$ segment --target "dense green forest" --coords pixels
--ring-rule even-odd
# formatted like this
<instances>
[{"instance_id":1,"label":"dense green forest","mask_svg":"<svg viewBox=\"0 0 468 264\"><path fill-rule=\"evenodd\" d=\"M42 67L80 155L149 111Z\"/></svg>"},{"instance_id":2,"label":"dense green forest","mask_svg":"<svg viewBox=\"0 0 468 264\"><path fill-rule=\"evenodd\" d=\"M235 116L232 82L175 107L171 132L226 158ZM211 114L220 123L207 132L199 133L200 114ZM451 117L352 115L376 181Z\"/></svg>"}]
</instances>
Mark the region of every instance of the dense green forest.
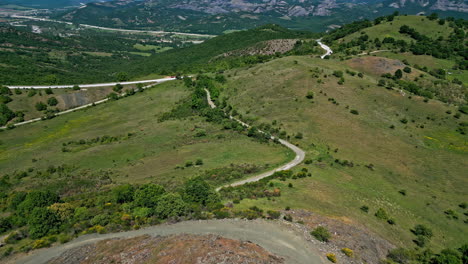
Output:
<instances>
[{"instance_id":1,"label":"dense green forest","mask_svg":"<svg viewBox=\"0 0 468 264\"><path fill-rule=\"evenodd\" d=\"M6 47L0 53L0 58L3 62L0 66L0 84L76 84L112 81L123 81L118 79L118 74L124 72L132 79L156 73L164 75L175 74L179 72L188 73L204 70L211 70L236 67L265 60L264 56L254 56L246 58L227 58L223 60L211 61L214 57L229 51L245 48L265 40L290 38L297 39L314 37L311 33L292 31L278 26L270 25L251 30L224 35L218 37L200 44L178 49L169 50L161 53L151 52L146 56L135 55L135 45L141 43L141 39L136 36L132 38L125 36L114 37L110 32L106 34L92 31L86 31L78 36L66 37L51 35L39 35L9 27L0 27L0 46ZM145 45L157 44L145 40Z\"/></svg>"}]
</instances>

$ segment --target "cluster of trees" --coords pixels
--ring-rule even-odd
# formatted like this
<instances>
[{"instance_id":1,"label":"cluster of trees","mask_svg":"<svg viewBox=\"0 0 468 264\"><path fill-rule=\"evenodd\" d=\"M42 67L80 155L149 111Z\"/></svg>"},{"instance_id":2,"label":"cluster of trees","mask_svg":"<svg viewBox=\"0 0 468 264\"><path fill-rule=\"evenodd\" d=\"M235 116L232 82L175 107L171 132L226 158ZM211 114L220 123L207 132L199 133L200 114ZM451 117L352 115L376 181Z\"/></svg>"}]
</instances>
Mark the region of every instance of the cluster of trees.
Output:
<instances>
[{"instance_id":1,"label":"cluster of trees","mask_svg":"<svg viewBox=\"0 0 468 264\"><path fill-rule=\"evenodd\" d=\"M390 251L387 256L387 259L382 262L388 264L394 263L407 264L411 263L430 264L464 264L468 262L468 244L463 244L460 248L456 249L451 249L449 248L441 250L438 254L429 249L421 250L415 249L397 248Z\"/></svg>"},{"instance_id":2,"label":"cluster of trees","mask_svg":"<svg viewBox=\"0 0 468 264\"><path fill-rule=\"evenodd\" d=\"M60 234L70 236L74 236L84 232L102 232L119 230L131 228L136 228L140 225L157 223L166 219L179 219L183 218L192 219L207 218L206 213L223 207L220 203L220 197L213 187L200 177L195 177L186 181L180 190L171 192L159 185L150 183L141 185L124 184L107 191L101 191L88 198L78 196L70 197L60 197L56 192L49 190L41 190L26 192L22 191L12 192L3 197L1 207L8 212L7 217L0 217L0 234L8 233L7 244L16 244L18 240L29 238L36 241L27 244L22 250L28 250L33 248L38 239L48 241ZM53 173L58 173L54 167ZM46 245L51 243L42 243Z\"/></svg>"},{"instance_id":3,"label":"cluster of trees","mask_svg":"<svg viewBox=\"0 0 468 264\"><path fill-rule=\"evenodd\" d=\"M16 115L12 110L8 108L7 103L11 102L13 100L8 96L12 94L11 90L9 88L0 85L0 126L4 126L5 125L11 120L16 117Z\"/></svg>"}]
</instances>

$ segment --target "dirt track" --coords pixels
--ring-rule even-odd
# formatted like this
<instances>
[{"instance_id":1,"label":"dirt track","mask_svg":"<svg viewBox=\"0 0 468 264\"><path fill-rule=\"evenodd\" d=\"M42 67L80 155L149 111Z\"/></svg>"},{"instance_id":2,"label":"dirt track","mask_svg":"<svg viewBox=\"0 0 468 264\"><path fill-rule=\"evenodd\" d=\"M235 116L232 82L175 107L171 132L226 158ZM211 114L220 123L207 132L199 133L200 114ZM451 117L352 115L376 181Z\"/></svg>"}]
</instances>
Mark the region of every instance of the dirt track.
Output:
<instances>
[{"instance_id":1,"label":"dirt track","mask_svg":"<svg viewBox=\"0 0 468 264\"><path fill-rule=\"evenodd\" d=\"M227 220L215 220L193 221L181 222L176 224L155 226L133 231L100 235L96 234L82 236L72 241L61 246L36 251L31 255L18 260L14 263L34 264L46 263L53 258L58 256L69 249L75 248L93 243L101 240L113 238L130 238L144 235L157 236L166 236L176 234L197 234L202 235L209 234L213 234L228 238L246 241L250 241L262 247L268 251L274 254L285 258L285 263L298 264L318 264L327 263L320 257L316 248L309 242L305 238L301 232L288 227L276 221L258 220L251 221L234 219Z\"/></svg>"}]
</instances>

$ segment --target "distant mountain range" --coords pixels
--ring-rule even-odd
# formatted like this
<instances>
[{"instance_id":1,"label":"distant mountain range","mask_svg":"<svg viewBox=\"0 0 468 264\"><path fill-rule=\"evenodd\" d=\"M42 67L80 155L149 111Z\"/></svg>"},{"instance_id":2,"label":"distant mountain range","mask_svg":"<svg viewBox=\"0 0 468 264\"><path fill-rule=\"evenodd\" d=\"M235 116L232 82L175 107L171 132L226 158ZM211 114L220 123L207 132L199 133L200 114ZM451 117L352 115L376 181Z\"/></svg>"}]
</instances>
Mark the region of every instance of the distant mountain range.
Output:
<instances>
[{"instance_id":1,"label":"distant mountain range","mask_svg":"<svg viewBox=\"0 0 468 264\"><path fill-rule=\"evenodd\" d=\"M84 6L56 16L57 18L75 22L114 27L173 30L180 31L204 33L221 33L227 30L234 30L250 28L268 23L274 23L294 29L320 31L331 28L359 19L376 17L390 14L397 11L403 14L412 14L437 12L444 16L468 17L468 0L326 0L119 0L93 3L89 3ZM41 0L37 1L29 0L5 0L10 2L23 3L32 2L37 3L48 3L53 1ZM65 2L69 5L87 1L79 0L60 0L53 3Z\"/></svg>"},{"instance_id":2,"label":"distant mountain range","mask_svg":"<svg viewBox=\"0 0 468 264\"><path fill-rule=\"evenodd\" d=\"M0 6L3 4L11 4L29 7L38 8L58 8L72 6L78 6L82 4L86 4L92 2L100 2L111 1L109 0L1 0L0 2Z\"/></svg>"}]
</instances>

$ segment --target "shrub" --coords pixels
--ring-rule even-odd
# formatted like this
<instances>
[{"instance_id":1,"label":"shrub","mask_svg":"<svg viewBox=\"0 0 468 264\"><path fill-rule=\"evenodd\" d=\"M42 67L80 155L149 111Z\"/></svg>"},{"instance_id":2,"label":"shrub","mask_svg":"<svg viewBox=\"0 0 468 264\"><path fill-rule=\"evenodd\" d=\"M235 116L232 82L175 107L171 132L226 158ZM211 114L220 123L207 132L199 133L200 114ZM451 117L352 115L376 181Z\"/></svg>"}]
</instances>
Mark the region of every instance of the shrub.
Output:
<instances>
[{"instance_id":1,"label":"shrub","mask_svg":"<svg viewBox=\"0 0 468 264\"><path fill-rule=\"evenodd\" d=\"M361 205L360 210L366 213L368 213L369 209L369 207L365 205L363 206L362 207Z\"/></svg>"},{"instance_id":2,"label":"shrub","mask_svg":"<svg viewBox=\"0 0 468 264\"><path fill-rule=\"evenodd\" d=\"M353 109L354 110L352 110L349 112L355 115L359 115L359 112L358 111Z\"/></svg>"},{"instance_id":3,"label":"shrub","mask_svg":"<svg viewBox=\"0 0 468 264\"><path fill-rule=\"evenodd\" d=\"M328 230L324 227L322 226L320 226L318 227L309 233L313 236L318 240L322 242L328 242L331 237L331 235Z\"/></svg>"},{"instance_id":4,"label":"shrub","mask_svg":"<svg viewBox=\"0 0 468 264\"><path fill-rule=\"evenodd\" d=\"M406 73L411 73L411 71L412 71L410 67L407 66L402 70Z\"/></svg>"},{"instance_id":5,"label":"shrub","mask_svg":"<svg viewBox=\"0 0 468 264\"><path fill-rule=\"evenodd\" d=\"M313 99L314 97L314 92L312 91L308 91L310 92L307 92L306 98L309 99Z\"/></svg>"},{"instance_id":6,"label":"shrub","mask_svg":"<svg viewBox=\"0 0 468 264\"><path fill-rule=\"evenodd\" d=\"M33 242L32 249L37 249L41 248L48 247L52 244L51 243L48 239L38 239Z\"/></svg>"},{"instance_id":7,"label":"shrub","mask_svg":"<svg viewBox=\"0 0 468 264\"><path fill-rule=\"evenodd\" d=\"M114 100L118 100L119 98L119 96L115 93L114 92L110 93L107 97L108 99L114 101Z\"/></svg>"},{"instance_id":8,"label":"shrub","mask_svg":"<svg viewBox=\"0 0 468 264\"><path fill-rule=\"evenodd\" d=\"M280 215L281 217L281 212L277 211L269 210L267 211L268 217L268 218L273 219L279 219Z\"/></svg>"},{"instance_id":9,"label":"shrub","mask_svg":"<svg viewBox=\"0 0 468 264\"><path fill-rule=\"evenodd\" d=\"M185 202L184 202L179 194L169 193L162 195L158 200L157 206L156 206L155 210L155 214L159 217L163 219L171 217L177 217L185 215L187 210L187 206Z\"/></svg>"},{"instance_id":10,"label":"shrub","mask_svg":"<svg viewBox=\"0 0 468 264\"><path fill-rule=\"evenodd\" d=\"M287 221L292 222L293 221L293 217L290 215L288 214L284 216L283 219Z\"/></svg>"},{"instance_id":11,"label":"shrub","mask_svg":"<svg viewBox=\"0 0 468 264\"><path fill-rule=\"evenodd\" d=\"M182 196L185 201L189 203L197 203L203 206L212 205L220 202L220 198L217 192L201 177L196 177L188 180L185 184L183 190L183 194Z\"/></svg>"},{"instance_id":12,"label":"shrub","mask_svg":"<svg viewBox=\"0 0 468 264\"><path fill-rule=\"evenodd\" d=\"M132 185L128 184L124 184L116 187L112 190L112 193L114 198L113 200L117 203L124 203L133 201L134 192L134 188Z\"/></svg>"},{"instance_id":13,"label":"shrub","mask_svg":"<svg viewBox=\"0 0 468 264\"><path fill-rule=\"evenodd\" d=\"M71 237L69 235L65 234L59 234L58 237L58 241L62 244L69 242L71 239Z\"/></svg>"},{"instance_id":14,"label":"shrub","mask_svg":"<svg viewBox=\"0 0 468 264\"><path fill-rule=\"evenodd\" d=\"M93 225L99 225L104 226L110 223L111 217L110 215L104 214L98 214L91 219L90 223Z\"/></svg>"},{"instance_id":15,"label":"shrub","mask_svg":"<svg viewBox=\"0 0 468 264\"><path fill-rule=\"evenodd\" d=\"M327 256L327 258L330 262L335 263L337 262L336 255L332 253L329 253L325 256Z\"/></svg>"},{"instance_id":16,"label":"shrub","mask_svg":"<svg viewBox=\"0 0 468 264\"><path fill-rule=\"evenodd\" d=\"M353 257L354 255L354 251L348 248L342 248L342 250L341 250L343 253L344 254L348 257Z\"/></svg>"},{"instance_id":17,"label":"shrub","mask_svg":"<svg viewBox=\"0 0 468 264\"><path fill-rule=\"evenodd\" d=\"M409 263L409 262L411 259L411 253L409 250L402 248L397 248L392 250L388 253L387 258L397 263L403 263L401 264Z\"/></svg>"},{"instance_id":18,"label":"shrub","mask_svg":"<svg viewBox=\"0 0 468 264\"><path fill-rule=\"evenodd\" d=\"M195 163L195 164L199 166L204 164L204 163L202 159L197 159Z\"/></svg>"},{"instance_id":19,"label":"shrub","mask_svg":"<svg viewBox=\"0 0 468 264\"><path fill-rule=\"evenodd\" d=\"M56 106L58 104L58 100L54 97L50 97L47 102L48 105L51 106Z\"/></svg>"},{"instance_id":20,"label":"shrub","mask_svg":"<svg viewBox=\"0 0 468 264\"><path fill-rule=\"evenodd\" d=\"M375 214L375 216L379 219L383 220L387 220L389 219L389 215L388 214L383 208L379 208Z\"/></svg>"},{"instance_id":21,"label":"shrub","mask_svg":"<svg viewBox=\"0 0 468 264\"><path fill-rule=\"evenodd\" d=\"M343 72L341 71L334 71L333 74L335 77L339 78L343 77Z\"/></svg>"},{"instance_id":22,"label":"shrub","mask_svg":"<svg viewBox=\"0 0 468 264\"><path fill-rule=\"evenodd\" d=\"M411 231L414 235L419 236L419 235L424 236L430 238L433 236L433 233L431 229L421 224L417 224L419 225L415 225L415 226Z\"/></svg>"},{"instance_id":23,"label":"shrub","mask_svg":"<svg viewBox=\"0 0 468 264\"><path fill-rule=\"evenodd\" d=\"M30 237L34 239L42 237L46 235L54 232L58 230L60 223L58 216L51 211L46 208L38 207L33 209L28 219L29 231Z\"/></svg>"},{"instance_id":24,"label":"shrub","mask_svg":"<svg viewBox=\"0 0 468 264\"><path fill-rule=\"evenodd\" d=\"M41 102L39 102L35 104L35 107L37 111L42 111L47 109L47 105Z\"/></svg>"},{"instance_id":25,"label":"shrub","mask_svg":"<svg viewBox=\"0 0 468 264\"><path fill-rule=\"evenodd\" d=\"M10 219L8 218L0 218L0 234L1 234L11 229L12 225Z\"/></svg>"},{"instance_id":26,"label":"shrub","mask_svg":"<svg viewBox=\"0 0 468 264\"><path fill-rule=\"evenodd\" d=\"M81 89L80 86L76 85L74 85L72 89L76 91L76 90L80 90Z\"/></svg>"},{"instance_id":27,"label":"shrub","mask_svg":"<svg viewBox=\"0 0 468 264\"><path fill-rule=\"evenodd\" d=\"M45 88L45 92L48 96L49 95L53 94L53 90L51 88L47 88L46 90Z\"/></svg>"},{"instance_id":28,"label":"shrub","mask_svg":"<svg viewBox=\"0 0 468 264\"><path fill-rule=\"evenodd\" d=\"M134 202L135 206L140 207L145 207L152 208L156 206L159 198L160 197L166 192L164 188L162 186L154 184L146 184L144 185L143 185L134 192Z\"/></svg>"}]
</instances>

